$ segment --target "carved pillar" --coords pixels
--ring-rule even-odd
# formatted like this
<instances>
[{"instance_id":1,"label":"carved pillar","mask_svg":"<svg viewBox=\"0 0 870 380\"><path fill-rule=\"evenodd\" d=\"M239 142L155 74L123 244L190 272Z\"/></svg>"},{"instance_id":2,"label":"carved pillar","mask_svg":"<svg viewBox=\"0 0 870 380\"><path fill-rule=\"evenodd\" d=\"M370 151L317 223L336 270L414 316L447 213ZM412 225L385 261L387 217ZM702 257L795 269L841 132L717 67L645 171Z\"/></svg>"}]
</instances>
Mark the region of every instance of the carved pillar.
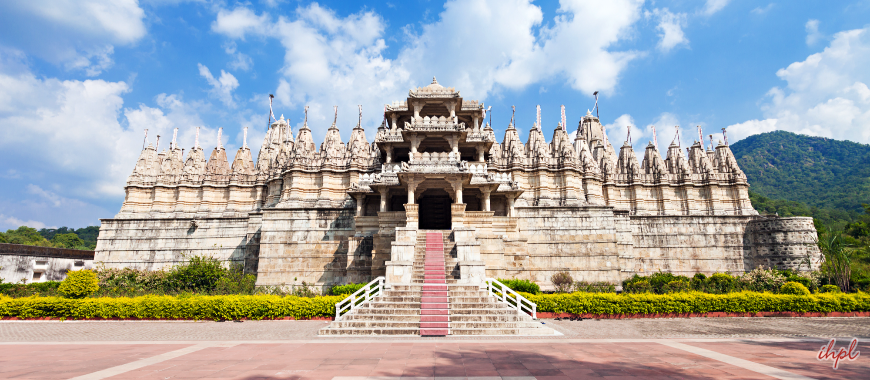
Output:
<instances>
[{"instance_id":1,"label":"carved pillar","mask_svg":"<svg viewBox=\"0 0 870 380\"><path fill-rule=\"evenodd\" d=\"M387 188L382 188L379 190L380 194L380 211L383 212L387 211L387 202L388 192L389 192Z\"/></svg>"},{"instance_id":2,"label":"carved pillar","mask_svg":"<svg viewBox=\"0 0 870 380\"><path fill-rule=\"evenodd\" d=\"M453 153L453 156L458 160L459 160L458 151L458 137L454 135L448 135L450 136L445 136L444 138L449 144Z\"/></svg>"},{"instance_id":3,"label":"carved pillar","mask_svg":"<svg viewBox=\"0 0 870 380\"><path fill-rule=\"evenodd\" d=\"M419 145L421 141L420 136L416 134L414 134L408 137L410 137L411 148L410 150L409 161L413 163L416 157Z\"/></svg>"},{"instance_id":4,"label":"carved pillar","mask_svg":"<svg viewBox=\"0 0 870 380\"><path fill-rule=\"evenodd\" d=\"M392 145L388 145L385 147L386 155L386 159L385 163L391 163L392 161L393 151L393 147Z\"/></svg>"},{"instance_id":5,"label":"carved pillar","mask_svg":"<svg viewBox=\"0 0 870 380\"><path fill-rule=\"evenodd\" d=\"M354 196L354 197L356 201L356 216L363 216L363 203L365 198L365 194L358 194Z\"/></svg>"},{"instance_id":6,"label":"carved pillar","mask_svg":"<svg viewBox=\"0 0 870 380\"><path fill-rule=\"evenodd\" d=\"M477 151L477 157L478 155L477 161L480 162L485 162L485 150L484 146L480 145L476 147Z\"/></svg>"},{"instance_id":7,"label":"carved pillar","mask_svg":"<svg viewBox=\"0 0 870 380\"><path fill-rule=\"evenodd\" d=\"M452 188L455 195L455 204L463 204L462 189L462 180L460 179L455 179L449 182Z\"/></svg>"},{"instance_id":8,"label":"carved pillar","mask_svg":"<svg viewBox=\"0 0 870 380\"><path fill-rule=\"evenodd\" d=\"M513 217L514 211L514 206L515 196L513 195L508 195L506 196L507 200L507 210L506 215L509 217Z\"/></svg>"},{"instance_id":9,"label":"carved pillar","mask_svg":"<svg viewBox=\"0 0 870 380\"><path fill-rule=\"evenodd\" d=\"M395 131L398 127L397 122L398 118L398 114L394 113L391 116L392 126L391 124L391 129Z\"/></svg>"},{"instance_id":10,"label":"carved pillar","mask_svg":"<svg viewBox=\"0 0 870 380\"><path fill-rule=\"evenodd\" d=\"M418 186L422 181L422 179L416 178L408 178L406 182L407 194L408 195L407 202L409 204L415 204L416 197L415 196L415 191Z\"/></svg>"},{"instance_id":11,"label":"carved pillar","mask_svg":"<svg viewBox=\"0 0 870 380\"><path fill-rule=\"evenodd\" d=\"M456 114L455 112L456 104L457 103L449 102L445 104L448 109L450 112L450 114L451 120L455 120Z\"/></svg>"},{"instance_id":12,"label":"carved pillar","mask_svg":"<svg viewBox=\"0 0 870 380\"><path fill-rule=\"evenodd\" d=\"M422 109L423 103L422 105L420 101L415 101L411 103L414 111L414 121L415 121L420 118L420 110Z\"/></svg>"},{"instance_id":13,"label":"carved pillar","mask_svg":"<svg viewBox=\"0 0 870 380\"><path fill-rule=\"evenodd\" d=\"M490 198L491 190L488 188L482 188L481 190L483 194L483 200L484 204L483 211L491 211L490 202Z\"/></svg>"},{"instance_id":14,"label":"carved pillar","mask_svg":"<svg viewBox=\"0 0 870 380\"><path fill-rule=\"evenodd\" d=\"M475 130L479 130L479 114L475 113L473 116L473 129Z\"/></svg>"}]
</instances>

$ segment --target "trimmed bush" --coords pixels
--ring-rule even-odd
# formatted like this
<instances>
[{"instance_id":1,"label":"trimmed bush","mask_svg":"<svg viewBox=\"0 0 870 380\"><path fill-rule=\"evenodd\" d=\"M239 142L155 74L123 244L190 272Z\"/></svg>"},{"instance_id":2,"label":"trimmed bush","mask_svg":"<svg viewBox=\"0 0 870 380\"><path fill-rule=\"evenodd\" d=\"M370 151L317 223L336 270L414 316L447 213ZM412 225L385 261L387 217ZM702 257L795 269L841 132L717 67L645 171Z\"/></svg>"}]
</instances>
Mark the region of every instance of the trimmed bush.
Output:
<instances>
[{"instance_id":1,"label":"trimmed bush","mask_svg":"<svg viewBox=\"0 0 870 380\"><path fill-rule=\"evenodd\" d=\"M354 293L365 286L367 284L361 284L363 283L358 284L350 283L352 284L340 285L332 287L330 291L332 295L339 296L348 296Z\"/></svg>"},{"instance_id":2,"label":"trimmed bush","mask_svg":"<svg viewBox=\"0 0 870 380\"><path fill-rule=\"evenodd\" d=\"M787 283L788 282L796 282L801 284L808 289L812 289L814 287L812 279L805 277L797 275L791 275L786 278Z\"/></svg>"},{"instance_id":3,"label":"trimmed bush","mask_svg":"<svg viewBox=\"0 0 870 380\"><path fill-rule=\"evenodd\" d=\"M663 287L663 291L666 293L686 292L691 289L689 283L685 281L679 280L675 280L670 282Z\"/></svg>"},{"instance_id":4,"label":"trimmed bush","mask_svg":"<svg viewBox=\"0 0 870 380\"><path fill-rule=\"evenodd\" d=\"M780 289L780 294L801 295L807 295L811 294L808 288L802 284L797 282L786 282Z\"/></svg>"},{"instance_id":5,"label":"trimmed bush","mask_svg":"<svg viewBox=\"0 0 870 380\"><path fill-rule=\"evenodd\" d=\"M509 288L517 292L521 292L533 294L541 294L540 288L537 284L528 280L512 279L498 279L499 283L500 282Z\"/></svg>"},{"instance_id":6,"label":"trimmed bush","mask_svg":"<svg viewBox=\"0 0 870 380\"><path fill-rule=\"evenodd\" d=\"M615 293L616 291L615 286L608 282L594 282L590 283L581 281L575 283L574 286L575 291L579 292L598 293Z\"/></svg>"},{"instance_id":7,"label":"trimmed bush","mask_svg":"<svg viewBox=\"0 0 870 380\"><path fill-rule=\"evenodd\" d=\"M90 270L80 270L76 271L68 271L66 277L61 283L58 288L58 293L68 298L81 298L88 297L99 289L97 276Z\"/></svg>"},{"instance_id":8,"label":"trimmed bush","mask_svg":"<svg viewBox=\"0 0 870 380\"><path fill-rule=\"evenodd\" d=\"M652 292L652 288L649 282L644 280L629 282L625 284L623 288L624 292L629 293L648 293Z\"/></svg>"},{"instance_id":9,"label":"trimmed bush","mask_svg":"<svg viewBox=\"0 0 870 380\"><path fill-rule=\"evenodd\" d=\"M523 295L536 304L538 312L561 312L577 314L595 314L600 315L633 314L688 313L726 312L740 313L749 312L845 312L870 311L870 294L865 293L805 295L801 296L751 292L739 292L724 294L711 294L696 292L675 293L663 295L653 294L609 294L579 293L561 294Z\"/></svg>"},{"instance_id":10,"label":"trimmed bush","mask_svg":"<svg viewBox=\"0 0 870 380\"><path fill-rule=\"evenodd\" d=\"M824 285L820 288L819 293L842 293L841 289L836 285L832 285L828 284L829 285Z\"/></svg>"},{"instance_id":11,"label":"trimmed bush","mask_svg":"<svg viewBox=\"0 0 870 380\"><path fill-rule=\"evenodd\" d=\"M255 296L239 295L228 296L147 296L130 298L126 297L110 298L106 297L96 298L70 299L58 297L37 297L15 298L0 296L0 316L7 316L23 318L53 317L69 319L106 319L110 318L133 319L179 319L202 320L236 320L244 318L257 320L290 317L297 319L334 316L336 303L341 301L342 297L330 296L309 298L290 296L259 295Z\"/></svg>"},{"instance_id":12,"label":"trimmed bush","mask_svg":"<svg viewBox=\"0 0 870 380\"><path fill-rule=\"evenodd\" d=\"M571 291L573 287L574 282L572 276L567 272L563 271L557 273L552 276L551 280L555 287L557 293L567 293Z\"/></svg>"}]
</instances>

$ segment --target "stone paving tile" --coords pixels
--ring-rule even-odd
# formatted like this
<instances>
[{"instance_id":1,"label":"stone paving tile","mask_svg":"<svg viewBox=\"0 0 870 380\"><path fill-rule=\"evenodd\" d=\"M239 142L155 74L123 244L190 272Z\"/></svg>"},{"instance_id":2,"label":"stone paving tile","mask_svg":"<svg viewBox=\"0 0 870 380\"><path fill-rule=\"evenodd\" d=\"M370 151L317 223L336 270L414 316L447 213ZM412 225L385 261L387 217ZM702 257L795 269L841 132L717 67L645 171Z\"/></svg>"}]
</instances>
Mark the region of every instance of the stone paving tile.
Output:
<instances>
[{"instance_id":1,"label":"stone paving tile","mask_svg":"<svg viewBox=\"0 0 870 380\"><path fill-rule=\"evenodd\" d=\"M0 321L0 342L115 341L230 341L235 340L292 341L318 339L338 339L317 336L317 331L328 324L324 321L246 321L240 323L200 321ZM646 319L562 321L544 320L546 324L565 335L546 338L551 340L584 338L597 339L680 338L730 338L817 337L821 338L849 336L870 339L870 318L665 318L661 319ZM366 343L383 350L402 339L414 342L436 339L440 341L498 341L505 337L458 337L436 338L407 337L403 338L390 338L394 343ZM541 337L512 337L512 339L541 339ZM372 337L349 338L368 341Z\"/></svg>"},{"instance_id":2,"label":"stone paving tile","mask_svg":"<svg viewBox=\"0 0 870 380\"><path fill-rule=\"evenodd\" d=\"M685 344L703 348L746 360L785 370L794 373L810 377L822 379L870 378L870 358L861 355L854 361L840 360L839 369L833 370L833 361L818 361L817 356L819 351L824 342L780 342L774 343L746 341L740 342L707 342L703 343L687 342ZM850 341L845 339L838 339L836 347L848 347ZM870 345L859 340L858 351L863 347L870 354Z\"/></svg>"},{"instance_id":3,"label":"stone paving tile","mask_svg":"<svg viewBox=\"0 0 870 380\"><path fill-rule=\"evenodd\" d=\"M116 346L100 346L67 344L69 345L35 346L10 346L0 345L0 378L7 379L48 379L69 378L95 372L141 359L157 355L189 346L185 344L147 345L132 344Z\"/></svg>"}]
</instances>

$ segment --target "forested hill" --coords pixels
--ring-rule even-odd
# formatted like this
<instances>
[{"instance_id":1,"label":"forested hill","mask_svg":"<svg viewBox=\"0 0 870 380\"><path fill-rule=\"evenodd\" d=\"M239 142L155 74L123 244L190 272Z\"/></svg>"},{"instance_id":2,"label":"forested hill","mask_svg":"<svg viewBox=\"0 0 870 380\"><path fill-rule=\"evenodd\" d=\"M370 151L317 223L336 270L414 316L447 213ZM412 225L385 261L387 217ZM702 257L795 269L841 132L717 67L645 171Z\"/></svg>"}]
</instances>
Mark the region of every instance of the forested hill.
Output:
<instances>
[{"instance_id":1,"label":"forested hill","mask_svg":"<svg viewBox=\"0 0 870 380\"><path fill-rule=\"evenodd\" d=\"M835 210L848 213L853 218L865 213L861 203L870 203L870 145L795 134L783 131L777 131L751 136L734 143L731 147L740 166L747 175L751 191L769 198L801 202L812 207Z\"/></svg>"}]
</instances>

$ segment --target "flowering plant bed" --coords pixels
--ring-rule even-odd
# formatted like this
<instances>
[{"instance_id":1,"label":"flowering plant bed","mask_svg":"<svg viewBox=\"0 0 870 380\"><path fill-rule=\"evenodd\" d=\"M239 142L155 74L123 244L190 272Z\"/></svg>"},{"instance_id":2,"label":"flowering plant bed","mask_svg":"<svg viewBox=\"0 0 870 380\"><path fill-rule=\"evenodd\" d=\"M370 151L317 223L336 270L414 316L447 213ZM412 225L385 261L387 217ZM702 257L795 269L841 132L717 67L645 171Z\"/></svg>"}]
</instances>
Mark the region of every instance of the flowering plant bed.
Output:
<instances>
[{"instance_id":1,"label":"flowering plant bed","mask_svg":"<svg viewBox=\"0 0 870 380\"><path fill-rule=\"evenodd\" d=\"M108 297L73 299L57 297L35 297L15 298L0 296L0 317L10 317L24 319L54 318L59 319L99 319L162 320L238 320L331 318L335 312L335 304L343 298L338 296L307 297L264 295L247 296L243 295L209 296L195 296L146 296L129 298L125 297L113 298Z\"/></svg>"},{"instance_id":2,"label":"flowering plant bed","mask_svg":"<svg viewBox=\"0 0 870 380\"><path fill-rule=\"evenodd\" d=\"M818 313L824 314L836 312L848 313L853 312L870 312L870 293L830 293L806 295L791 295L744 291L724 294L713 294L697 292L689 292L662 294L650 294L574 293L558 294L522 295L537 305L537 313L565 313L577 315L676 315L722 313L748 313L753 314L765 312Z\"/></svg>"},{"instance_id":3,"label":"flowering plant bed","mask_svg":"<svg viewBox=\"0 0 870 380\"><path fill-rule=\"evenodd\" d=\"M548 318L576 316L586 318L640 318L776 316L780 317L801 316L813 317L824 316L870 316L870 293L830 293L806 295L793 295L751 292L716 294L693 292L662 294L578 293L522 295L536 304L539 318ZM0 319L149 320L228 320L333 319L336 303L342 300L343 296L326 296L308 297L265 295L227 295L219 296L194 295L193 296L92 297L76 299L56 297L31 297L15 298L0 296Z\"/></svg>"}]
</instances>

